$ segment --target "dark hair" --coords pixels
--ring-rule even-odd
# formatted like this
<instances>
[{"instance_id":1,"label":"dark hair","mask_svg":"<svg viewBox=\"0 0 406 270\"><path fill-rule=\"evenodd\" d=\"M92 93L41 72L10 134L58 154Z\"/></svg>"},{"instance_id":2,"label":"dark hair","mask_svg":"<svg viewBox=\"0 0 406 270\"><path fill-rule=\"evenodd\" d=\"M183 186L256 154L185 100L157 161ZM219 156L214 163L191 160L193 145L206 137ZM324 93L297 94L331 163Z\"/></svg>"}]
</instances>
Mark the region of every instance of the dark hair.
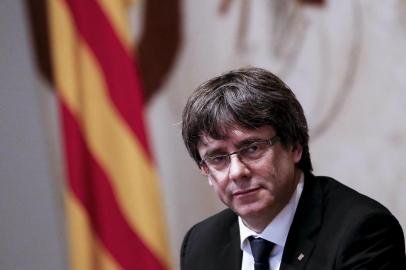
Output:
<instances>
[{"instance_id":1,"label":"dark hair","mask_svg":"<svg viewBox=\"0 0 406 270\"><path fill-rule=\"evenodd\" d=\"M269 125L274 128L284 146L299 144L304 148L301 159L297 166L306 172L312 171L312 166L308 144L309 139L307 122L302 107L289 87L275 75L268 71L260 68L249 67L227 72L200 85L189 98L183 111L182 120L182 136L187 149L192 158L200 165L201 158L197 148L203 134L216 139L224 139L229 129L238 126L251 129Z\"/></svg>"}]
</instances>

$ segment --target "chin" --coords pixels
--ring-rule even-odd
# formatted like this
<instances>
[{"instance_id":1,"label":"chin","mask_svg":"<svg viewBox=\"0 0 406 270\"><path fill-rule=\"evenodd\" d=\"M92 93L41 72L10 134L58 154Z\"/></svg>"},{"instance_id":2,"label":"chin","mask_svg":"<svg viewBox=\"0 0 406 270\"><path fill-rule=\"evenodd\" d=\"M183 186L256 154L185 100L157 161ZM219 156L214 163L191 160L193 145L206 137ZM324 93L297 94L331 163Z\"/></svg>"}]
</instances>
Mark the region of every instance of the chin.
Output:
<instances>
[{"instance_id":1,"label":"chin","mask_svg":"<svg viewBox=\"0 0 406 270\"><path fill-rule=\"evenodd\" d=\"M254 217L263 215L264 211L266 211L267 207L264 205L257 202L255 203L254 203L246 205L236 205L233 209L237 214L243 218L245 217L252 218Z\"/></svg>"}]
</instances>

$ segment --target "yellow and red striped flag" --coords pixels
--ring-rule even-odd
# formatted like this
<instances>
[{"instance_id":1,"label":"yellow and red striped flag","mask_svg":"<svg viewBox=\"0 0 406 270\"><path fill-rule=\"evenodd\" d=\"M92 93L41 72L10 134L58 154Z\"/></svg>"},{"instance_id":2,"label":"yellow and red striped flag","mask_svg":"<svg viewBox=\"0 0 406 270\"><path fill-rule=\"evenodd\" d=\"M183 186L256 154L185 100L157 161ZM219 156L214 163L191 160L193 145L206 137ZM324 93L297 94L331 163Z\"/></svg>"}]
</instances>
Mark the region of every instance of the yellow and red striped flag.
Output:
<instances>
[{"instance_id":1,"label":"yellow and red striped flag","mask_svg":"<svg viewBox=\"0 0 406 270\"><path fill-rule=\"evenodd\" d=\"M66 199L69 236L71 269L77 270L122 269L161 270L170 268L169 253L158 183L144 123L144 106L140 81L132 52L127 14L128 0L48 0L48 10L53 73L60 107L63 130L67 178Z\"/></svg>"}]
</instances>

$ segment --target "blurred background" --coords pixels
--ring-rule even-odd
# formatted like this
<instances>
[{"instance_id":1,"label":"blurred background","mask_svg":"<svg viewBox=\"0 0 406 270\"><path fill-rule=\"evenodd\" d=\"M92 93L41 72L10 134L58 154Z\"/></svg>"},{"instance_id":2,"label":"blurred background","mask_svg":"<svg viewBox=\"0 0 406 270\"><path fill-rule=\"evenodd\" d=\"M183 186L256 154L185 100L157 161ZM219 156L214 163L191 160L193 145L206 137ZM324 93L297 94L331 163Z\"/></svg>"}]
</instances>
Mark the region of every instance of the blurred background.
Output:
<instances>
[{"instance_id":1,"label":"blurred background","mask_svg":"<svg viewBox=\"0 0 406 270\"><path fill-rule=\"evenodd\" d=\"M184 148L180 133L181 111L189 94L203 81L230 69L248 65L266 68L280 76L293 90L302 104L309 122L311 139L310 150L316 175L328 175L381 202L397 217L406 231L406 168L403 155L406 151L406 0L252 0L160 1L156 0L136 1L105 0L81 1L65 0L43 1L1 0L0 8L0 269L69 269L79 263L70 257L69 240L72 236L72 213L68 214L70 196L78 196L85 209L82 214L90 220L86 226L95 240L90 240L82 235L79 242L95 241L90 250L99 248L101 256L89 251L79 256L91 256L90 261L103 259L87 269L179 269L179 252L183 236L192 225L223 208ZM106 59L118 59L121 54L115 54L116 39L122 41L122 55L134 57L136 76L126 74L127 64L114 64L98 59L99 66L112 67L110 73L103 69L107 84L111 87L109 76L114 73L119 82L128 82L130 93L135 88L143 94L142 102L128 103L130 112L135 107L142 113L132 123L145 131L127 132L135 138L129 145L146 157L147 168L155 173L153 188L141 184L146 174L140 174L138 180L120 178L113 186L110 196L117 198L119 211L129 223L129 239L124 234L116 243L108 237L125 230L98 223L115 219L103 202L108 201L103 193L87 204L68 176L78 159L68 154L70 128L65 111L71 109L74 117L87 116L72 109L68 93L57 89L69 85L69 74L58 68L61 55L70 55L64 37L65 33L52 26L62 15L50 19L50 3L57 3L55 10L62 7L72 13L77 24L78 44L91 51L99 45ZM106 169L109 158L121 160L119 149L130 152L119 135L115 138L106 137L103 142L117 140L120 146L98 147L94 149L106 149L106 154L93 153L93 145L89 146L93 161L107 171L106 175L121 175L121 169ZM127 36L113 27L106 30L116 34L110 44L103 38L85 39L104 27L104 20L113 24L128 21ZM157 236L148 234L148 226L141 224L146 220L163 230L167 240L164 251L156 242ZM117 246L134 254L135 262L121 258ZM145 250L152 259L136 266L144 257L137 258L138 248ZM88 108L103 102L86 92ZM95 114L90 122L110 123L103 114ZM87 10L99 4L106 17ZM85 184L89 194L102 180ZM84 69L74 69L80 77L92 76ZM119 2L125 13L110 13ZM86 121L79 121L79 130L87 134ZM112 134L120 134L124 124L117 133L112 126L103 127ZM113 114L121 108L110 91L114 105ZM126 244L134 234L141 244ZM92 178L95 173L87 173L83 179ZM157 220L151 213L158 209ZM83 140L92 142L92 134ZM103 258L108 258L111 262L104 265ZM126 180L136 184L123 185ZM63 43L59 50L55 43Z\"/></svg>"}]
</instances>

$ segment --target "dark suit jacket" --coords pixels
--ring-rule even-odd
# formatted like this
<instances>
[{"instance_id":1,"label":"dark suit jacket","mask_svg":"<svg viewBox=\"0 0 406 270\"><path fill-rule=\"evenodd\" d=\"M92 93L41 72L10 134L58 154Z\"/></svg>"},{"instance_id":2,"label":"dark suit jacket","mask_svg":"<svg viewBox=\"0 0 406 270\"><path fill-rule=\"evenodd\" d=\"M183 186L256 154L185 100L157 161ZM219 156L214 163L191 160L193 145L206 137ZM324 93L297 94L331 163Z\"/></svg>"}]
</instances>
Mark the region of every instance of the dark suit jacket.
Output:
<instances>
[{"instance_id":1,"label":"dark suit jacket","mask_svg":"<svg viewBox=\"0 0 406 270\"><path fill-rule=\"evenodd\" d=\"M377 202L349 188L333 179L325 177L315 177L308 173L305 177L304 189L288 235L282 259L281 270L306 269L316 270L345 269L395 269L406 270L406 264L404 238L402 230L397 220L386 208ZM181 270L216 270L241 269L242 253L240 247L238 218L231 210L227 209L193 226L185 236L181 250ZM304 255L302 260L297 259L300 254Z\"/></svg>"}]
</instances>

